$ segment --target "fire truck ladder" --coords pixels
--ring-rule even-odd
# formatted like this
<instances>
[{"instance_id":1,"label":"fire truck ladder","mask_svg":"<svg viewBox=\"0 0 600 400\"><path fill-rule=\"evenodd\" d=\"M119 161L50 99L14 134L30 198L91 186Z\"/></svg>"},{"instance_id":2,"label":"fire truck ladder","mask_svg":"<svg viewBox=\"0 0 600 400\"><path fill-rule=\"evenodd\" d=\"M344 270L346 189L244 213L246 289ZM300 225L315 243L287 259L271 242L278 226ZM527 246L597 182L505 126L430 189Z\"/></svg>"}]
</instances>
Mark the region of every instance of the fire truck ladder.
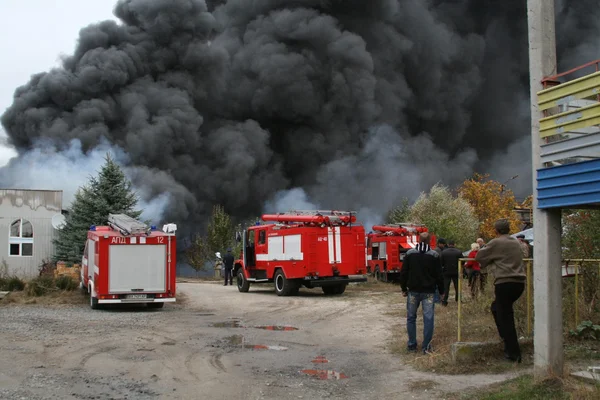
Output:
<instances>
[{"instance_id":1,"label":"fire truck ladder","mask_svg":"<svg viewBox=\"0 0 600 400\"><path fill-rule=\"evenodd\" d=\"M122 235L126 236L133 235L143 235L141 234L149 235L151 231L150 227L142 222L135 219L127 215L123 214L109 214L108 221L108 225L112 228L119 231Z\"/></svg>"},{"instance_id":2,"label":"fire truck ladder","mask_svg":"<svg viewBox=\"0 0 600 400\"><path fill-rule=\"evenodd\" d=\"M385 235L393 235L396 233L419 233L425 231L425 225L405 222L401 222L399 223L380 225L373 226L373 230L381 232Z\"/></svg>"},{"instance_id":3,"label":"fire truck ladder","mask_svg":"<svg viewBox=\"0 0 600 400\"><path fill-rule=\"evenodd\" d=\"M306 216L321 216L331 225L342 225L351 224L356 221L356 212L354 211L323 210L290 210L287 214L301 215Z\"/></svg>"}]
</instances>

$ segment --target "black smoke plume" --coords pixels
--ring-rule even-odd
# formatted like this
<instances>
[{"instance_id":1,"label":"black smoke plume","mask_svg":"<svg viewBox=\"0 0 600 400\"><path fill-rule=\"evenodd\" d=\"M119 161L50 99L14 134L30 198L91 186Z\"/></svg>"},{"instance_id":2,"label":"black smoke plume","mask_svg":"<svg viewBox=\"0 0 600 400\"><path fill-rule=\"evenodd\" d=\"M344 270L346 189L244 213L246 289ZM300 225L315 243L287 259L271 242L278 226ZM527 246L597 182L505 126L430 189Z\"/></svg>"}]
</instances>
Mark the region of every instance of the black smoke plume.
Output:
<instances>
[{"instance_id":1,"label":"black smoke plume","mask_svg":"<svg viewBox=\"0 0 600 400\"><path fill-rule=\"evenodd\" d=\"M128 172L147 201L166 193L171 201L164 218L182 222L203 222L216 202L238 217L259 215L265 204L278 209L278 198L288 206L297 204L362 210L366 218L377 219L404 196L412 199L438 181L454 186L475 171L488 172L500 182L518 173L520 178L510 183L521 198L531 193L526 2L521 0L211 0L120 0L113 11L121 22L106 21L83 28L73 55L64 59L62 67L33 76L29 82L16 90L13 104L3 113L2 124L19 155L4 170L0 183L17 184L27 158L51 146L50 156L72 151L75 145L84 157L107 145L121 150ZM562 66L569 68L598 57L598 6L593 0L563 0L557 2L557 28Z\"/></svg>"}]
</instances>

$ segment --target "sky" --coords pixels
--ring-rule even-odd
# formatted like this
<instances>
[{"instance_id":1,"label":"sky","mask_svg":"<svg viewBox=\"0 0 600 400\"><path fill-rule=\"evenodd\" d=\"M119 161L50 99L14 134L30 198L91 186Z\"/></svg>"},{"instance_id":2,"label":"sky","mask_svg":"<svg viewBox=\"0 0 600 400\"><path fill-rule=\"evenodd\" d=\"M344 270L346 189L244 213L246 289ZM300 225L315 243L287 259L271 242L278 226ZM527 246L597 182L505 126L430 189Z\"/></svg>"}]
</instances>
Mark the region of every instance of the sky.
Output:
<instances>
[{"instance_id":1,"label":"sky","mask_svg":"<svg viewBox=\"0 0 600 400\"><path fill-rule=\"evenodd\" d=\"M112 12L115 2L110 0L0 0L0 53L3 61L0 65L0 115L12 103L13 95L16 88L28 82L31 75L48 70L59 65L61 54L71 54L75 46L79 30L91 23L114 18ZM11 157L16 155L15 151L6 145L6 135L0 125L0 166L5 165ZM31 53L29 49L37 49Z\"/></svg>"}]
</instances>

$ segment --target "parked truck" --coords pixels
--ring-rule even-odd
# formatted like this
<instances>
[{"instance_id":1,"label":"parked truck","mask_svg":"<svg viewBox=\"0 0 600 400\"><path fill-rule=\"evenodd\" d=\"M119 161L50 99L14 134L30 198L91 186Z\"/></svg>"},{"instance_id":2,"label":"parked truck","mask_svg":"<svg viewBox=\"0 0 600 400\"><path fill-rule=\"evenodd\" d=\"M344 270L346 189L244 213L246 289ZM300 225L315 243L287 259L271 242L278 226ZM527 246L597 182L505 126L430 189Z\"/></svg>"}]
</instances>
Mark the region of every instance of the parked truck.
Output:
<instances>
[{"instance_id":1,"label":"parked truck","mask_svg":"<svg viewBox=\"0 0 600 400\"><path fill-rule=\"evenodd\" d=\"M89 295L91 308L95 309L104 304L146 304L150 308L162 308L165 302L176 302L176 224L166 224L161 232L153 226L149 226L124 214L109 214L107 226L92 226L88 232L82 260L81 275L81 288Z\"/></svg>"},{"instance_id":2,"label":"parked truck","mask_svg":"<svg viewBox=\"0 0 600 400\"><path fill-rule=\"evenodd\" d=\"M367 235L367 271L378 280L386 282L397 281L402 267L402 261L406 252L417 245L419 233L428 231L427 227L423 225L408 223L374 225L371 232ZM431 246L435 247L435 236L432 236Z\"/></svg>"},{"instance_id":3,"label":"parked truck","mask_svg":"<svg viewBox=\"0 0 600 400\"><path fill-rule=\"evenodd\" d=\"M343 294L349 282L366 282L366 262L365 231L363 226L356 223L356 216L355 212L309 210L311 211L292 211L280 214L264 214L262 220L269 223L250 227L238 236L243 245L240 259L236 260L233 271L240 292L248 292L252 283L272 283L278 296L287 296L297 294L301 286L308 288L320 287L327 296Z\"/></svg>"}]
</instances>

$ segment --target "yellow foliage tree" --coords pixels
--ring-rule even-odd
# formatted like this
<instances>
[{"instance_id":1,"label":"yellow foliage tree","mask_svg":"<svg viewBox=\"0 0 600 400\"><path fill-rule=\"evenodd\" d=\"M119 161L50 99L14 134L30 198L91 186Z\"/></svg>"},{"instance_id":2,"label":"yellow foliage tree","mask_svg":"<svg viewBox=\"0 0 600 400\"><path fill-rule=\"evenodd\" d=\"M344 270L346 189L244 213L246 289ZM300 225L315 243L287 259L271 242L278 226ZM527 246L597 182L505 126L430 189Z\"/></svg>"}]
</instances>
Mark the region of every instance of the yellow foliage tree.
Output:
<instances>
[{"instance_id":1,"label":"yellow foliage tree","mask_svg":"<svg viewBox=\"0 0 600 400\"><path fill-rule=\"evenodd\" d=\"M514 210L518 204L512 191L502 184L489 178L489 175L476 174L472 178L465 180L459 189L459 194L472 205L480 222L479 231L479 235L487 241L495 237L494 222L504 217L510 221L511 229L511 234L520 231L521 222Z\"/></svg>"}]
</instances>

